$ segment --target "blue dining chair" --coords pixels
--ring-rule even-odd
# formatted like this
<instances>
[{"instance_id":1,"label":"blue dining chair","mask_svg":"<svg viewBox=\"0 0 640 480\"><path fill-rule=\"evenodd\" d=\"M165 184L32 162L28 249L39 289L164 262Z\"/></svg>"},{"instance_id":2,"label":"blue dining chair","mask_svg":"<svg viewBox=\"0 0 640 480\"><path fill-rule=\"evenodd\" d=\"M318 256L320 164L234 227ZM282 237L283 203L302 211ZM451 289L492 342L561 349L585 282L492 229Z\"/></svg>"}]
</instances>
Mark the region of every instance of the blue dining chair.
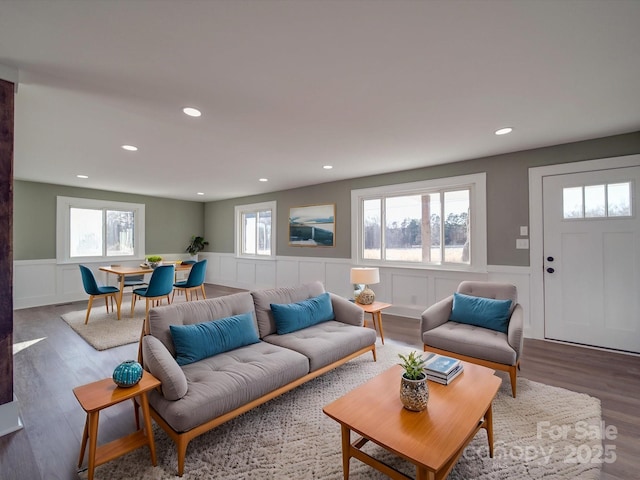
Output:
<instances>
[{"instance_id":1,"label":"blue dining chair","mask_svg":"<svg viewBox=\"0 0 640 480\"><path fill-rule=\"evenodd\" d=\"M186 301L192 300L193 291L195 291L197 300L199 299L198 290L202 292L204 300L206 297L204 283L207 263L206 259L194 263L191 269L187 279L173 284L174 291L173 289L172 302L176 291L184 291Z\"/></svg>"},{"instance_id":2,"label":"blue dining chair","mask_svg":"<svg viewBox=\"0 0 640 480\"><path fill-rule=\"evenodd\" d=\"M104 297L107 313L109 312L109 298L111 298L111 308L113 312L113 302L114 298L118 307L118 318L120 318L120 305L116 296L120 291L117 287L111 286L99 286L93 273L89 268L83 265L79 265L85 292L90 295L87 310L85 321L87 325L94 298Z\"/></svg>"},{"instance_id":3,"label":"blue dining chair","mask_svg":"<svg viewBox=\"0 0 640 480\"><path fill-rule=\"evenodd\" d=\"M143 288L134 289L133 292L131 308L131 317L133 318L136 301L138 297L146 299L146 307L145 322L148 316L151 303L155 301L157 306L165 296L170 304L171 302L169 295L172 291L173 287L175 267L172 263L168 265L160 265L154 269L147 287Z\"/></svg>"}]
</instances>

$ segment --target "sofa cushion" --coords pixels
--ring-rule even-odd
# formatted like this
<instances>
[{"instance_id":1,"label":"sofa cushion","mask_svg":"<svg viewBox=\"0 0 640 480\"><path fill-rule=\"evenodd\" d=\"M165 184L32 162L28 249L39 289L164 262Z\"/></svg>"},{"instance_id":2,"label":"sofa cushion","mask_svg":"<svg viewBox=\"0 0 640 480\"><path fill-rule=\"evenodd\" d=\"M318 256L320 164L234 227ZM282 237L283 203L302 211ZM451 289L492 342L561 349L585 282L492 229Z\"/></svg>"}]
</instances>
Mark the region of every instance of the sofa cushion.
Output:
<instances>
[{"instance_id":1,"label":"sofa cushion","mask_svg":"<svg viewBox=\"0 0 640 480\"><path fill-rule=\"evenodd\" d=\"M168 400L174 401L180 399L187 393L188 387L187 381L184 373L171 354L162 343L156 338L150 335L146 335L143 339L142 343L144 366L148 371L162 382L161 388L163 396Z\"/></svg>"},{"instance_id":2,"label":"sofa cushion","mask_svg":"<svg viewBox=\"0 0 640 480\"><path fill-rule=\"evenodd\" d=\"M504 333L508 331L509 316L512 302L509 300L499 300L462 294L456 292L453 296L453 305L449 320L490 329Z\"/></svg>"},{"instance_id":3,"label":"sofa cushion","mask_svg":"<svg viewBox=\"0 0 640 480\"><path fill-rule=\"evenodd\" d=\"M292 287L282 287L271 289L251 291L251 295L253 300L260 339L277 332L277 330L271 307L271 303L284 304L293 303L317 296L325 292L322 282L316 281Z\"/></svg>"},{"instance_id":4,"label":"sofa cushion","mask_svg":"<svg viewBox=\"0 0 640 480\"><path fill-rule=\"evenodd\" d=\"M176 352L176 360L179 365L183 366L214 355L258 342L259 339L253 323L253 316L251 312L191 325L169 325Z\"/></svg>"},{"instance_id":5,"label":"sofa cushion","mask_svg":"<svg viewBox=\"0 0 640 480\"><path fill-rule=\"evenodd\" d=\"M216 355L182 367L189 386L187 394L178 401L169 401L161 394L155 390L149 391L149 402L156 412L177 432L185 432L235 409L245 405L302 377L309 372L309 363L306 357L296 352L264 342L260 342Z\"/></svg>"},{"instance_id":6,"label":"sofa cushion","mask_svg":"<svg viewBox=\"0 0 640 480\"><path fill-rule=\"evenodd\" d=\"M318 296L310 298L299 302L287 304L277 304L273 303L270 305L276 325L277 333L281 335L289 333L326 321L334 319L334 314L329 293L326 292Z\"/></svg>"},{"instance_id":7,"label":"sofa cushion","mask_svg":"<svg viewBox=\"0 0 640 480\"><path fill-rule=\"evenodd\" d=\"M309 360L309 367L311 372L315 371L341 359L357 351L375 344L377 336L375 330L347 324L337 321L327 321L284 335L273 334L266 337L262 340L270 343L296 351L306 356Z\"/></svg>"}]
</instances>

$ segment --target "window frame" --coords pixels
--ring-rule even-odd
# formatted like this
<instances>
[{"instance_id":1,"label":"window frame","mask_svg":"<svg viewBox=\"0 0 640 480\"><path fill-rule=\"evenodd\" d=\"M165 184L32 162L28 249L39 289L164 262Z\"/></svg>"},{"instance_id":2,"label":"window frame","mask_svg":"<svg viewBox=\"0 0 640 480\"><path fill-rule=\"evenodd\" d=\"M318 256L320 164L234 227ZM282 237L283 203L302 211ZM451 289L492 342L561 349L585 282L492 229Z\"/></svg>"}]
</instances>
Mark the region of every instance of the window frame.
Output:
<instances>
[{"instance_id":1,"label":"window frame","mask_svg":"<svg viewBox=\"0 0 640 480\"><path fill-rule=\"evenodd\" d=\"M234 206L234 242L235 256L238 258L270 260L274 260L276 256L276 237L277 225L276 221L277 201L268 201L264 202ZM243 214L263 212L270 209L271 215L271 228L270 251L270 255L258 254L259 253L251 254L243 253L242 245L242 241L244 237L244 224L242 220Z\"/></svg>"},{"instance_id":2,"label":"window frame","mask_svg":"<svg viewBox=\"0 0 640 480\"><path fill-rule=\"evenodd\" d=\"M479 272L487 272L487 226L486 203L486 172L450 177L352 190L351 195L351 216L353 225L351 238L352 252L352 261L359 265L398 268L428 269ZM363 253L364 238L363 201L376 198L423 194L454 190L459 190L464 188L470 188L470 260L470 264L408 262L377 259L365 259Z\"/></svg>"},{"instance_id":3,"label":"window frame","mask_svg":"<svg viewBox=\"0 0 640 480\"><path fill-rule=\"evenodd\" d=\"M56 236L57 240L56 251L56 263L63 264L98 263L139 260L145 257L145 204L141 204L103 200L90 199L74 197L57 196ZM132 211L134 215L134 251L133 255L70 257L70 212L71 208L75 208L99 210L109 210Z\"/></svg>"}]
</instances>

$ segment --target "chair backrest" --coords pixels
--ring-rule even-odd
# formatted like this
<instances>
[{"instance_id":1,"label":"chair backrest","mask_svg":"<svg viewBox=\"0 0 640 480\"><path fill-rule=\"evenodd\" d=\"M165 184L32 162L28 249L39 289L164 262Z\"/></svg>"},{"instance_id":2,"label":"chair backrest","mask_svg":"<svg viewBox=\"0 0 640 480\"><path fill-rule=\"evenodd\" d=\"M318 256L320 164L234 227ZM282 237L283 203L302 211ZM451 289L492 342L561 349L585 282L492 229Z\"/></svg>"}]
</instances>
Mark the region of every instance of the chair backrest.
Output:
<instances>
[{"instance_id":1,"label":"chair backrest","mask_svg":"<svg viewBox=\"0 0 640 480\"><path fill-rule=\"evenodd\" d=\"M172 292L173 288L175 267L172 263L169 265L161 265L155 268L150 278L148 287L144 296L147 297L158 297L166 295Z\"/></svg>"},{"instance_id":2,"label":"chair backrest","mask_svg":"<svg viewBox=\"0 0 640 480\"><path fill-rule=\"evenodd\" d=\"M92 271L87 267L83 265L79 265L81 273L83 284L84 289L87 294L92 295L100 295L99 287L95 278Z\"/></svg>"},{"instance_id":3,"label":"chair backrest","mask_svg":"<svg viewBox=\"0 0 640 480\"><path fill-rule=\"evenodd\" d=\"M204 283L207 263L207 259L203 259L203 260L196 262L192 267L185 285L187 287L194 287L202 285Z\"/></svg>"}]
</instances>

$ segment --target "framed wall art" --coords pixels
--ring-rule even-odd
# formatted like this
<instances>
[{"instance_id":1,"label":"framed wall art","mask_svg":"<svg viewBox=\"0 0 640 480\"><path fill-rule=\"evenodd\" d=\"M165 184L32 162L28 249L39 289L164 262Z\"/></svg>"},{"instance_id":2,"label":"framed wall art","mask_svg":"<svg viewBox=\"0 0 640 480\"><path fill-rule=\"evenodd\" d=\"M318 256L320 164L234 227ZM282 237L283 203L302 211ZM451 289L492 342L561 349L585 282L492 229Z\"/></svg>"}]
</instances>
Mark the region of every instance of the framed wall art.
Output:
<instances>
[{"instance_id":1,"label":"framed wall art","mask_svg":"<svg viewBox=\"0 0 640 480\"><path fill-rule=\"evenodd\" d=\"M293 246L308 247L335 247L335 204L324 204L322 205L314 205L295 207L290 208L289 223L289 245Z\"/></svg>"}]
</instances>

